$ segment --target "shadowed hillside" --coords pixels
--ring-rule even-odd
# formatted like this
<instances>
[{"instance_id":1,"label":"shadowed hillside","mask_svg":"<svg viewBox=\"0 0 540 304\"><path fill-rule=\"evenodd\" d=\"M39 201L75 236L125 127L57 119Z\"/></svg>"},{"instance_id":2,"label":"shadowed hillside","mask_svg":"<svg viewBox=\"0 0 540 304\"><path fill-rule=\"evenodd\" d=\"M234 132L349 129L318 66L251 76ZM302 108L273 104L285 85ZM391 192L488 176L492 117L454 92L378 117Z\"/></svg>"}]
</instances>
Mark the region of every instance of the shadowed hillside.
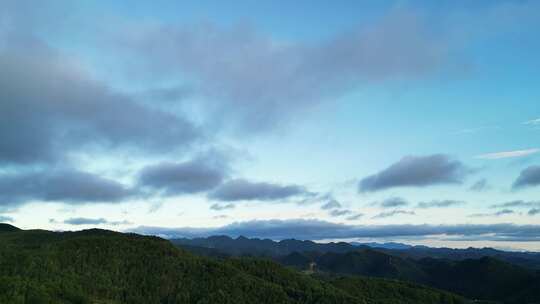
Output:
<instances>
[{"instance_id":1,"label":"shadowed hillside","mask_svg":"<svg viewBox=\"0 0 540 304\"><path fill-rule=\"evenodd\" d=\"M457 293L469 298L496 301L504 303L540 303L540 295L536 286L540 286L540 276L535 267L527 268L518 265L534 265L536 254L507 252L487 248L481 249L462 249L432 248L421 246L402 249L372 248L344 243L331 243L325 244L308 241L291 240L276 241L245 238L241 237L234 239L224 236L206 238L173 240L173 243L199 254L217 256L221 255L270 257L281 264L292 267L298 270L312 272L313 265L317 273L377 277L423 284L433 287ZM510 263L506 260L519 259L520 263ZM403 247L393 243L392 247ZM435 258L429 257L432 252ZM498 257L505 258L501 261Z\"/></svg>"}]
</instances>

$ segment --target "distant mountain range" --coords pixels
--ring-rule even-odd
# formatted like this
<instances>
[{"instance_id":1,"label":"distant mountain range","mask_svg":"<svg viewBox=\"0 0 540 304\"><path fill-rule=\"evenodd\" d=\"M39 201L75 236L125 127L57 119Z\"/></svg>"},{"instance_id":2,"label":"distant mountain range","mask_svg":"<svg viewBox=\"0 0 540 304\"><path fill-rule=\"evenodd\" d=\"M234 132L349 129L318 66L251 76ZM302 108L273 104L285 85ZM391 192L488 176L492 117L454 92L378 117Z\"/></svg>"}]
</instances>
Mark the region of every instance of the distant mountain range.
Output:
<instances>
[{"instance_id":1,"label":"distant mountain range","mask_svg":"<svg viewBox=\"0 0 540 304\"><path fill-rule=\"evenodd\" d=\"M540 263L539 253L509 252L486 248L479 249L473 248L464 249L432 248L424 246L412 246L396 243L383 244L375 243L318 243L310 241L290 240L275 241L264 239L249 239L244 237L232 238L225 236L214 236L205 238L170 240L176 245L187 249L198 254L224 258L230 256L244 256L267 257L284 265L303 271L313 271L326 275L356 275L400 280L423 284L457 293L470 298L497 301L501 303L540 303L540 274L538 270Z\"/></svg>"},{"instance_id":2,"label":"distant mountain range","mask_svg":"<svg viewBox=\"0 0 540 304\"><path fill-rule=\"evenodd\" d=\"M213 236L205 238L191 238L171 239L172 244L213 249L216 255L247 256L255 256L278 257L287 255L294 252L327 252L344 253L364 248L371 248L389 254L405 258L420 259L429 257L453 260L474 259L485 257L493 257L522 267L540 270L540 252L519 252L498 250L491 248L468 248L464 249L442 248L436 248L424 246L414 246L395 242L385 243L334 242L326 243L319 243L307 240L286 239L279 241L275 241L268 239L248 238L241 236L237 238L233 238L226 236Z\"/></svg>"}]
</instances>

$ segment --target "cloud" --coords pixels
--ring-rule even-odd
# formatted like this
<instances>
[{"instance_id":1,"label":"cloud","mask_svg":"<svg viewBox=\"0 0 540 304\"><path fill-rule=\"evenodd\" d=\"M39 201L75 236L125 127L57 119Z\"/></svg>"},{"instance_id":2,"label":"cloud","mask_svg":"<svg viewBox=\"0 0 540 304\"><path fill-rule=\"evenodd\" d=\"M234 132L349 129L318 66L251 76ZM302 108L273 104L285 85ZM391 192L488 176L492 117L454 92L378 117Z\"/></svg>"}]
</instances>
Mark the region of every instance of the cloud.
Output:
<instances>
[{"instance_id":1,"label":"cloud","mask_svg":"<svg viewBox=\"0 0 540 304\"><path fill-rule=\"evenodd\" d=\"M514 214L515 214L515 211L508 209L505 209L491 213L477 213L469 215L469 217L497 217L505 215Z\"/></svg>"},{"instance_id":2,"label":"cloud","mask_svg":"<svg viewBox=\"0 0 540 304\"><path fill-rule=\"evenodd\" d=\"M128 225L133 224L130 222L125 220L123 221L109 221L103 218L89 218L80 217L76 218L70 218L63 221L64 224L75 225L105 225L103 224L116 226L121 225ZM53 218L48 222L56 222Z\"/></svg>"},{"instance_id":3,"label":"cloud","mask_svg":"<svg viewBox=\"0 0 540 304\"><path fill-rule=\"evenodd\" d=\"M540 185L540 166L530 166L523 170L522 170L519 176L515 181L513 184L513 189L519 189L527 187L537 186Z\"/></svg>"},{"instance_id":4,"label":"cloud","mask_svg":"<svg viewBox=\"0 0 540 304\"><path fill-rule=\"evenodd\" d=\"M200 137L200 130L183 117L156 109L134 100L126 95L114 90L108 85L95 80L74 60L50 48L42 42L33 38L24 39L18 36L15 38L8 38L6 43L0 43L0 64L2 71L0 78L0 120L0 163L24 165L65 161L68 154L73 152L84 153L89 149L102 148L128 148L135 151L156 153L184 149Z\"/></svg>"},{"instance_id":5,"label":"cloud","mask_svg":"<svg viewBox=\"0 0 540 304\"><path fill-rule=\"evenodd\" d=\"M465 204L467 203L463 201L453 200L432 200L434 201L426 202L419 202L417 206L417 208L425 209L432 208L442 208Z\"/></svg>"},{"instance_id":6,"label":"cloud","mask_svg":"<svg viewBox=\"0 0 540 304\"><path fill-rule=\"evenodd\" d=\"M221 184L224 179L228 174L228 168L220 156L207 156L180 163L164 162L145 167L139 172L138 183L141 187L145 187L158 191L163 195L171 196L175 195L196 193L211 190Z\"/></svg>"},{"instance_id":7,"label":"cloud","mask_svg":"<svg viewBox=\"0 0 540 304\"><path fill-rule=\"evenodd\" d=\"M304 187L296 185L285 185L262 182L253 182L243 179L234 179L226 182L221 185L209 194L209 198L222 201L227 201L256 200L267 201L287 199L292 197L310 195Z\"/></svg>"},{"instance_id":8,"label":"cloud","mask_svg":"<svg viewBox=\"0 0 540 304\"><path fill-rule=\"evenodd\" d=\"M470 191L481 192L485 190L488 190L490 187L487 181L488 180L484 178L479 180L478 181L471 185L469 189Z\"/></svg>"},{"instance_id":9,"label":"cloud","mask_svg":"<svg viewBox=\"0 0 540 304\"><path fill-rule=\"evenodd\" d=\"M540 118L536 118L538 119L533 119L525 122L522 124L534 126L539 126L540 124Z\"/></svg>"},{"instance_id":10,"label":"cloud","mask_svg":"<svg viewBox=\"0 0 540 304\"><path fill-rule=\"evenodd\" d=\"M476 156L476 158L483 159L487 159L491 160L500 159L510 158L523 157L535 154L539 152L540 152L540 149L535 148L533 149L519 150L511 151L499 152L484 154Z\"/></svg>"},{"instance_id":11,"label":"cloud","mask_svg":"<svg viewBox=\"0 0 540 304\"><path fill-rule=\"evenodd\" d=\"M107 222L108 221L103 218L94 219L90 218L71 218L64 220L63 223L73 225L95 225L106 224Z\"/></svg>"},{"instance_id":12,"label":"cloud","mask_svg":"<svg viewBox=\"0 0 540 304\"><path fill-rule=\"evenodd\" d=\"M8 222L13 223L14 221L14 219L12 217L8 216L0 215L0 223L2 222L6 223L4 222Z\"/></svg>"},{"instance_id":13,"label":"cloud","mask_svg":"<svg viewBox=\"0 0 540 304\"><path fill-rule=\"evenodd\" d=\"M442 184L461 184L464 179L472 171L460 162L456 160L452 160L449 156L440 154L425 156L406 156L396 163L376 174L367 177L361 180L359 184L359 192L371 192L383 190L395 187L423 187Z\"/></svg>"},{"instance_id":14,"label":"cloud","mask_svg":"<svg viewBox=\"0 0 540 304\"><path fill-rule=\"evenodd\" d=\"M510 214L514 214L515 212L515 211L508 209L505 209L498 211L493 214L496 216L498 216Z\"/></svg>"},{"instance_id":15,"label":"cloud","mask_svg":"<svg viewBox=\"0 0 540 304\"><path fill-rule=\"evenodd\" d=\"M330 239L414 237L453 236L457 238L474 237L503 241L540 241L540 225L518 225L505 223L495 224L467 224L445 225L347 225L312 219L298 219L276 220L255 220L243 222L236 222L221 227L207 228L171 228L142 226L129 230L138 233L156 235L168 238L187 237L203 237L213 235L227 235L233 237L242 235L248 237L268 238L277 240L290 238L315 240Z\"/></svg>"},{"instance_id":16,"label":"cloud","mask_svg":"<svg viewBox=\"0 0 540 304\"><path fill-rule=\"evenodd\" d=\"M211 120L222 120L244 132L256 132L270 129L301 115L326 100L331 100L358 85L393 78L418 78L437 70L446 63L448 47L445 40L436 35L432 35L420 16L408 11L395 10L370 27L363 26L337 34L323 41L305 42L285 41L260 32L248 25L240 25L227 28L208 23L188 26L168 24L149 25L137 22L110 38L123 55L136 57L133 61L141 67L163 77L186 79L207 102L201 106L215 113Z\"/></svg>"},{"instance_id":17,"label":"cloud","mask_svg":"<svg viewBox=\"0 0 540 304\"><path fill-rule=\"evenodd\" d=\"M399 210L391 210L393 211L388 211L382 212L372 217L372 219L378 219L392 217L398 215L415 215L417 214L413 211Z\"/></svg>"},{"instance_id":18,"label":"cloud","mask_svg":"<svg viewBox=\"0 0 540 304\"><path fill-rule=\"evenodd\" d=\"M534 201L514 200L516 201L512 201L498 204L494 204L489 207L493 208L527 208L536 207L540 208L540 201Z\"/></svg>"},{"instance_id":19,"label":"cloud","mask_svg":"<svg viewBox=\"0 0 540 304\"><path fill-rule=\"evenodd\" d=\"M235 207L235 205L230 203L228 204L220 204L216 203L212 205L211 204L210 209L217 211L220 211L230 209L234 209Z\"/></svg>"},{"instance_id":20,"label":"cloud","mask_svg":"<svg viewBox=\"0 0 540 304\"><path fill-rule=\"evenodd\" d=\"M321 206L321 209L324 210L328 210L341 208L342 206L337 200L333 199L329 201Z\"/></svg>"},{"instance_id":21,"label":"cloud","mask_svg":"<svg viewBox=\"0 0 540 304\"><path fill-rule=\"evenodd\" d=\"M392 208L406 206L409 204L405 199L398 197L390 197L380 202L376 202L372 205L377 205L383 208Z\"/></svg>"},{"instance_id":22,"label":"cloud","mask_svg":"<svg viewBox=\"0 0 540 304\"><path fill-rule=\"evenodd\" d=\"M343 209L334 209L329 211L329 215L333 217L338 217L346 215L352 214L352 212L351 210Z\"/></svg>"},{"instance_id":23,"label":"cloud","mask_svg":"<svg viewBox=\"0 0 540 304\"><path fill-rule=\"evenodd\" d=\"M96 203L100 202L113 203L124 201L136 194L133 190L129 189L124 185L112 180L98 176L94 174L73 169L50 169L50 170L21 173L4 174L0 175L0 207L8 208L17 206L30 201L48 201L63 202L69 204L75 204Z\"/></svg>"},{"instance_id":24,"label":"cloud","mask_svg":"<svg viewBox=\"0 0 540 304\"><path fill-rule=\"evenodd\" d=\"M528 211L528 215L532 216L535 215L540 214L540 208L534 208L536 209L532 209Z\"/></svg>"},{"instance_id":25,"label":"cloud","mask_svg":"<svg viewBox=\"0 0 540 304\"><path fill-rule=\"evenodd\" d=\"M346 220L352 221L357 220L364 216L364 214L362 213L356 213L346 218Z\"/></svg>"}]
</instances>

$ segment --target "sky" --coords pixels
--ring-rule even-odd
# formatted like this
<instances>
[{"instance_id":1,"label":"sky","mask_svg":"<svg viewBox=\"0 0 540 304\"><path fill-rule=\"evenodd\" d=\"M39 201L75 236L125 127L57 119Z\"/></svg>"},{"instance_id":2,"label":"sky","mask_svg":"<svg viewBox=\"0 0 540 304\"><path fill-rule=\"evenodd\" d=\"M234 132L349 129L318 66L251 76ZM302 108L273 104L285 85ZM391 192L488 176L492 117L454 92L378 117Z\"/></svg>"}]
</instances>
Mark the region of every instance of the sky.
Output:
<instances>
[{"instance_id":1,"label":"sky","mask_svg":"<svg viewBox=\"0 0 540 304\"><path fill-rule=\"evenodd\" d=\"M77 230L95 227L170 237L193 237L220 234L277 239L388 241L460 248L471 246L540 251L540 3L536 1L300 1L28 1L4 0L0 2L0 220L25 229Z\"/></svg>"}]
</instances>

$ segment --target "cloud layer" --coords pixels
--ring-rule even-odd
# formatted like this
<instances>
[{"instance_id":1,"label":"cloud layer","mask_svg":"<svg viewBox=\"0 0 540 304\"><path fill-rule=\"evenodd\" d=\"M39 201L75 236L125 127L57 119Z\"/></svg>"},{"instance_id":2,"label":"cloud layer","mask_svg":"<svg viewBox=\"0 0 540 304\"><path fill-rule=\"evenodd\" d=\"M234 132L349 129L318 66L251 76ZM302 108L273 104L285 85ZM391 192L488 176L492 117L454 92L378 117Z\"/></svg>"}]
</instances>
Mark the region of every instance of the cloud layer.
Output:
<instances>
[{"instance_id":1,"label":"cloud layer","mask_svg":"<svg viewBox=\"0 0 540 304\"><path fill-rule=\"evenodd\" d=\"M374 205L376 205L382 208L391 208L407 206L409 203L404 199L400 197L391 197L379 202L375 202Z\"/></svg>"},{"instance_id":2,"label":"cloud layer","mask_svg":"<svg viewBox=\"0 0 540 304\"><path fill-rule=\"evenodd\" d=\"M173 195L197 193L210 190L220 185L228 173L228 168L220 158L203 157L180 163L165 162L145 167L140 171L138 179L138 185L155 190L164 195L172 196Z\"/></svg>"},{"instance_id":3,"label":"cloud layer","mask_svg":"<svg viewBox=\"0 0 540 304\"><path fill-rule=\"evenodd\" d=\"M484 159L492 159L490 160L499 159L512 158L529 156L540 152L540 149L535 148L533 149L520 150L499 152L486 154L478 155L477 158Z\"/></svg>"},{"instance_id":4,"label":"cloud layer","mask_svg":"<svg viewBox=\"0 0 540 304\"><path fill-rule=\"evenodd\" d=\"M455 200L432 200L434 201L424 202L419 202L417 206L417 208L425 209L432 208L443 208L465 204L467 202Z\"/></svg>"},{"instance_id":5,"label":"cloud layer","mask_svg":"<svg viewBox=\"0 0 540 304\"><path fill-rule=\"evenodd\" d=\"M234 237L240 236L276 239L282 239L291 238L316 240L329 239L372 238L452 236L457 237L481 237L488 239L503 241L530 241L535 242L540 241L540 225L488 224L435 225L349 225L333 223L319 220L289 219L291 220L256 220L244 222L237 222L217 228L171 228L149 227L142 226L131 230L138 233L158 235L169 238L182 237L201 237L213 235L228 235Z\"/></svg>"},{"instance_id":6,"label":"cloud layer","mask_svg":"<svg viewBox=\"0 0 540 304\"><path fill-rule=\"evenodd\" d=\"M260 32L249 26L242 25L223 28L210 23L188 26L156 24L151 25L139 23L125 29L112 38L116 47L123 53L134 55L138 64L156 74L186 79L198 94L205 96L210 101L203 106L216 112L212 120L226 119L244 133L266 130L308 111L329 97L339 96L352 87L391 78L423 76L445 65L449 46L436 35L432 35L420 16L408 11L396 10L371 27L363 27L336 34L327 40L308 43L281 40Z\"/></svg>"},{"instance_id":7,"label":"cloud layer","mask_svg":"<svg viewBox=\"0 0 540 304\"><path fill-rule=\"evenodd\" d=\"M3 71L0 77L0 118L0 137L2 141L0 148L0 164L20 164L47 163L64 160L69 152L80 152L90 148L103 147L110 149L123 147L148 152L161 152L171 149L184 148L200 136L199 130L184 118L167 112L160 111L137 102L129 97L112 89L107 85L94 80L76 62L51 49L39 40L30 38L13 40L0 45L0 65Z\"/></svg>"},{"instance_id":8,"label":"cloud layer","mask_svg":"<svg viewBox=\"0 0 540 304\"><path fill-rule=\"evenodd\" d=\"M408 156L393 164L389 167L373 175L367 177L361 180L358 188L360 192L371 192L383 190L395 187L423 187L442 184L460 184L471 171L462 163L456 160L451 159L449 156L440 154L425 156Z\"/></svg>"},{"instance_id":9,"label":"cloud layer","mask_svg":"<svg viewBox=\"0 0 540 304\"><path fill-rule=\"evenodd\" d=\"M0 208L10 209L29 201L49 201L60 202L68 204L78 204L102 202L113 203L122 201L134 195L133 191L118 182L89 173L72 169L62 169L52 170L46 172L40 171L25 173L17 173L0 175Z\"/></svg>"},{"instance_id":10,"label":"cloud layer","mask_svg":"<svg viewBox=\"0 0 540 304\"><path fill-rule=\"evenodd\" d=\"M310 194L304 187L296 185L285 185L262 182L254 182L243 179L235 179L225 182L209 194L209 198L222 201L243 201L258 200L263 201L282 200L297 196L305 196Z\"/></svg>"},{"instance_id":11,"label":"cloud layer","mask_svg":"<svg viewBox=\"0 0 540 304\"><path fill-rule=\"evenodd\" d=\"M385 211L378 214L372 217L372 219L379 219L397 216L398 215L415 215L417 214L413 211L401 210L394 210L390 211Z\"/></svg>"},{"instance_id":12,"label":"cloud layer","mask_svg":"<svg viewBox=\"0 0 540 304\"><path fill-rule=\"evenodd\" d=\"M529 166L521 172L519 176L515 181L513 184L513 188L515 189L519 189L527 187L539 186L540 184L540 166Z\"/></svg>"},{"instance_id":13,"label":"cloud layer","mask_svg":"<svg viewBox=\"0 0 540 304\"><path fill-rule=\"evenodd\" d=\"M123 220L125 221L110 221L103 218L90 218L79 217L75 218L70 218L63 221L64 224L75 225L111 225L115 226L122 225L127 225L131 224L130 222ZM54 220L50 220L54 222L56 221Z\"/></svg>"}]
</instances>

